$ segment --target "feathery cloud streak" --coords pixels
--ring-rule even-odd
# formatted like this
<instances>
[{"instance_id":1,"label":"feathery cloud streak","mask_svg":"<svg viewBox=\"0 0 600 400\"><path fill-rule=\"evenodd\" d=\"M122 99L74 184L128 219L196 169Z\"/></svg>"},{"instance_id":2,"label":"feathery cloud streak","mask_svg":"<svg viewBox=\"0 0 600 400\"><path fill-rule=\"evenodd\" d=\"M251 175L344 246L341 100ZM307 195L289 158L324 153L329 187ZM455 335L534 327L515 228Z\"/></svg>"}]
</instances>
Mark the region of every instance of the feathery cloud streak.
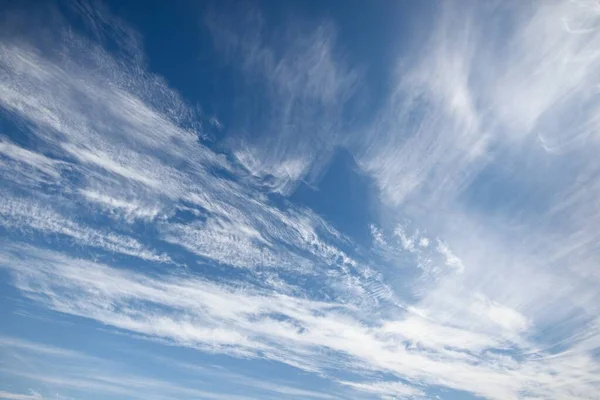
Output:
<instances>
[{"instance_id":1,"label":"feathery cloud streak","mask_svg":"<svg viewBox=\"0 0 600 400\"><path fill-rule=\"evenodd\" d=\"M222 141L227 151L219 154L205 139L198 114L163 80L147 71L138 35L104 9L81 3L75 7L92 36L79 35L55 20L48 38L33 30L21 35L2 34L0 45L0 102L8 131L0 143L2 183L1 227L9 234L1 249L2 267L19 293L32 304L73 317L85 318L125 333L211 354L224 354L240 359L275 361L326 377L343 389L384 398L427 397L430 387L444 387L490 398L597 398L599 364L595 352L598 347L596 212L595 109L598 10L589 2L538 4L529 11L514 3L504 6L503 18L491 19L492 6L473 6L462 19L450 5L443 9L428 44L405 56L386 105L359 138L342 135L338 130L345 101L351 96L359 76L335 57L336 27L329 22L296 36L282 52L277 41L263 35L262 16L253 13L244 35L212 15L207 22L215 43L230 62L239 63L244 76L266 88L262 103L275 106L264 124L243 124ZM270 193L290 194L301 179L314 183L335 146L345 146L376 182L388 217L370 226L374 245L355 243L307 207L273 198ZM116 378L47 376L46 383L133 397L132 387L159 387L142 380L132 386ZM289 395L328 398L296 388L263 384L263 389ZM164 394L216 398L217 394L172 387ZM505 190L513 194L496 202L479 200L502 196ZM508 37L497 35L507 26ZM553 326L552 337L543 336Z\"/></svg>"}]
</instances>

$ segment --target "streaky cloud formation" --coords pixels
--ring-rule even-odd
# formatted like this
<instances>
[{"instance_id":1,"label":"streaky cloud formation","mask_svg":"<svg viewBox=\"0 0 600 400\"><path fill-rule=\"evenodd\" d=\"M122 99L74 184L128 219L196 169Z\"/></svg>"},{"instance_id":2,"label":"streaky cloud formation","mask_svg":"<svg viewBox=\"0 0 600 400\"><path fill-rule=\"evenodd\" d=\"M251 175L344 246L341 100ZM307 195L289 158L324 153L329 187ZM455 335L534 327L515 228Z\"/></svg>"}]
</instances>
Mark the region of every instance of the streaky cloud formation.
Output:
<instances>
[{"instance_id":1,"label":"streaky cloud formation","mask_svg":"<svg viewBox=\"0 0 600 400\"><path fill-rule=\"evenodd\" d=\"M344 61L336 58L334 48L337 34L334 24L324 21L320 24L289 21L284 31L277 35L265 34L265 19L260 12L250 9L226 16L210 12L206 18L206 25L212 36L216 48L225 58L243 72L248 85L256 90L265 92L264 109L256 104L257 95L242 103L239 112L244 116L241 127L234 126L240 132L231 139L232 150L237 160L254 175L260 178L264 186L272 191L289 194L301 180L311 183L318 179L327 165L335 147L343 141L342 132L343 127L342 118L345 104L352 94L359 76L358 72L346 66Z\"/></svg>"},{"instance_id":2,"label":"streaky cloud formation","mask_svg":"<svg viewBox=\"0 0 600 400\"><path fill-rule=\"evenodd\" d=\"M43 398L39 393L33 392L30 394L23 394L13 393L2 391L0 391L0 398L4 399L13 400L43 400Z\"/></svg>"},{"instance_id":3,"label":"streaky cloud formation","mask_svg":"<svg viewBox=\"0 0 600 400\"><path fill-rule=\"evenodd\" d=\"M374 115L349 116L350 104L373 87L368 68L350 63L359 57L348 39L343 13L329 9L286 12L250 5L230 10L225 5L196 10L200 46L212 46L217 70L233 83L219 88L218 102L231 102L232 115L210 115L185 96L206 96L178 86L173 69L179 47L157 51L156 35L135 17L131 25L114 5L81 1L7 8L5 27L0 30L0 231L0 272L3 294L0 311L8 324L0 329L0 398L29 400L85 398L320 399L377 398L600 399L600 276L598 272L598 108L600 10L595 2L584 0L523 3L431 2L433 13L415 6L393 21L417 21L408 37L389 35L385 42L374 40L379 27L364 26L373 45L391 54L387 89L376 93L381 105ZM373 182L354 195L372 199L372 209L360 209L355 198L339 195L336 202L356 204L351 214L323 212L319 205L322 174L339 175L354 167ZM340 220L364 221L367 241L341 229ZM331 162L341 148L357 163L352 167ZM207 76L185 76L191 86L212 80L207 66ZM156 21L176 18L167 12Z\"/></svg>"}]
</instances>

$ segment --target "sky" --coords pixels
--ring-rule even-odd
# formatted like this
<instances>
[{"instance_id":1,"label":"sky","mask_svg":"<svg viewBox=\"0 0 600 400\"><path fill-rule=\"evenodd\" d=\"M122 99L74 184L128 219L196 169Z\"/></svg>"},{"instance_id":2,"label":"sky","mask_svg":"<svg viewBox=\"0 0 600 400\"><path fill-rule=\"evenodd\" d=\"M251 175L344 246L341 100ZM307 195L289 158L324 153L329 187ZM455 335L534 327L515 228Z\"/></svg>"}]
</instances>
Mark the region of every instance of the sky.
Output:
<instances>
[{"instance_id":1,"label":"sky","mask_svg":"<svg viewBox=\"0 0 600 400\"><path fill-rule=\"evenodd\" d=\"M600 40L600 3L591 0L507 1L172 1L24 1L0 2L0 400L194 399L209 400L292 399L600 399Z\"/></svg>"}]
</instances>

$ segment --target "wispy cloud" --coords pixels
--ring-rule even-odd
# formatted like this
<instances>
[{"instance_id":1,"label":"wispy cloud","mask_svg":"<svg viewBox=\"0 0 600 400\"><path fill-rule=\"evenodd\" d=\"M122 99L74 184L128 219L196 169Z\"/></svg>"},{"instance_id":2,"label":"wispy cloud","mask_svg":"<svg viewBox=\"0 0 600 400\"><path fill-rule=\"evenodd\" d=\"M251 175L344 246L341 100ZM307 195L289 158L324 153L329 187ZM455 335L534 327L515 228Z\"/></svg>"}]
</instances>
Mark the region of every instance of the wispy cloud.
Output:
<instances>
[{"instance_id":1,"label":"wispy cloud","mask_svg":"<svg viewBox=\"0 0 600 400\"><path fill-rule=\"evenodd\" d=\"M85 357L84 355L75 351L49 345L24 340L11 337L0 337L0 346L3 350L10 349L16 349L34 353L37 355L44 355L56 357L77 358Z\"/></svg>"},{"instance_id":2,"label":"wispy cloud","mask_svg":"<svg viewBox=\"0 0 600 400\"><path fill-rule=\"evenodd\" d=\"M150 399L162 399L174 396L189 396L214 400L249 400L253 397L223 393L218 393L190 387L181 386L164 381L137 376L124 376L96 374L72 374L68 377L49 374L33 374L17 371L5 371L13 375L30 379L48 385L75 390L81 393L93 393L124 396L129 398ZM15 399L43 399L39 397L15 397Z\"/></svg>"},{"instance_id":3,"label":"wispy cloud","mask_svg":"<svg viewBox=\"0 0 600 400\"><path fill-rule=\"evenodd\" d=\"M364 150L357 153L364 167L373 173L387 199L396 202L404 202L415 196L442 204L465 188L490 161L511 159L522 164L521 157L533 156L542 163L547 156L535 149L551 149L543 143L554 141L556 150L562 147L576 150L589 138L595 144L592 137L595 103L591 95L597 82L598 55L595 46L598 33L592 28L597 22L597 6L591 1L565 2L550 4L537 3L528 10L518 3L475 5L464 7L444 6L434 14L431 21L435 28L424 46L414 46L411 53L402 57L398 69L396 90L392 92L378 122L360 145ZM527 171L528 175L544 169L537 162L535 168ZM567 115L577 109L577 125Z\"/></svg>"},{"instance_id":4,"label":"wispy cloud","mask_svg":"<svg viewBox=\"0 0 600 400\"><path fill-rule=\"evenodd\" d=\"M597 312L597 274L593 272L598 259L597 245L591 244L592 226L596 224L597 172L595 129L598 103L590 93L596 91L599 78L597 43L599 12L593 1L538 3L524 9L519 3L443 7L431 18L433 29L426 46L417 46L399 62L397 84L378 120L357 144L355 153L361 165L374 176L387 206L412 225L444 238L432 243L448 264L464 273L437 277L419 291L418 312L438 322L446 321L471 331L493 332L497 328L513 340L543 340L557 352L579 344L572 332L593 325ZM406 264L406 253L389 251L394 240L380 230L373 233L377 245L400 266ZM425 252L429 267L430 254L419 249L413 236L403 230L398 244L421 264ZM388 233L396 221L386 221Z\"/></svg>"},{"instance_id":5,"label":"wispy cloud","mask_svg":"<svg viewBox=\"0 0 600 400\"><path fill-rule=\"evenodd\" d=\"M566 396L572 391L568 376L587 376L593 381L590 370L573 368L559 362L550 363L546 360L537 360L543 353L535 352L525 360L508 364L497 359L492 352L516 347L526 352L532 350L527 344L493 336L482 331L476 335L469 329L440 325L443 315L429 321L416 317L393 320L365 321L351 309L340 304L319 302L287 296L269 294L254 288L241 289L192 277L182 278L168 277L154 278L31 248L25 250L7 245L8 252L3 253L3 265L13 271L16 286L26 295L57 311L94 319L104 324L152 337L166 339L179 345L244 357L272 359L311 371L362 370L387 371L423 384L439 384L493 398L511 397L526 389L536 393L554 393L555 397ZM491 304L482 320L507 321L505 309ZM574 362L593 362L583 352L570 356ZM531 388L535 382L547 385L539 391ZM326 358L319 352L322 348L330 350ZM577 387L581 388L585 381L577 379ZM552 375L555 384L546 383ZM523 326L514 326L519 332Z\"/></svg>"},{"instance_id":6,"label":"wispy cloud","mask_svg":"<svg viewBox=\"0 0 600 400\"><path fill-rule=\"evenodd\" d=\"M0 37L0 102L7 124L23 141L3 133L0 143L1 194L0 223L9 236L0 249L0 264L25 300L57 312L86 319L143 338L215 354L281 363L340 382L340 389L386 398L427 397L427 387L440 386L492 399L518 398L595 399L599 384L598 262L597 162L598 7L589 1L525 5L517 3L441 6L429 39L403 56L388 97L373 124L356 136L341 136L341 116L357 82L357 72L346 64L336 49L336 29L332 22L290 24L277 35L268 34L262 14L253 10L236 22L214 13L205 20L219 52L240 69L247 84L265 92L242 105L247 110L224 142L230 158L203 143L202 117L160 78L147 72L138 35L106 10L82 2L73 7L93 37L82 37L59 21L50 21L52 47L34 30ZM372 248L353 242L311 210L270 194L290 194L301 179L314 183L336 145L347 148L376 183L385 217L371 225ZM141 398L199 397L213 399L247 398L134 374L124 376L95 371L38 374L4 370L29 380L89 392ZM333 394L276 382L240 379L239 384L281 397L337 398ZM75 358L78 353L15 339L0 338L0 347L48 356ZM98 252L128 256L101 262L88 259ZM37 247L17 242L35 232ZM38 399L32 395L4 393L6 398ZM173 270L168 263L183 261L191 268ZM64 244L79 246L76 257Z\"/></svg>"},{"instance_id":7,"label":"wispy cloud","mask_svg":"<svg viewBox=\"0 0 600 400\"><path fill-rule=\"evenodd\" d=\"M424 393L418 389L398 382L373 382L363 383L343 381L342 384L363 392L379 395L385 398L395 399L414 398L424 397Z\"/></svg>"},{"instance_id":8,"label":"wispy cloud","mask_svg":"<svg viewBox=\"0 0 600 400\"><path fill-rule=\"evenodd\" d=\"M12 162L20 163L33 168L50 177L55 179L60 177L60 172L59 168L60 162L47 157L43 155L23 148L8 141L0 141L0 154L11 159Z\"/></svg>"},{"instance_id":9,"label":"wispy cloud","mask_svg":"<svg viewBox=\"0 0 600 400\"><path fill-rule=\"evenodd\" d=\"M48 387L65 390L69 389L81 394L99 393L127 396L133 398L154 398L161 399L173 396L189 396L210 399L244 400L254 398L260 393L261 398L271 398L272 394L290 396L294 398L339 399L339 397L323 392L295 387L276 381L270 382L221 369L186 363L166 358L159 358L163 369L183 369L191 373L195 383L184 380L184 384L178 384L133 373L127 370L135 366L105 360L101 358L59 347L3 336L0 340L0 350L4 352L8 350L28 353L30 362L24 364L22 359L10 359L11 371L4 371L11 375L28 379ZM244 388L246 393L253 391L250 396L228 393L228 389L217 393L207 386L206 382L215 379L229 381L229 389ZM1 392L7 399L44 399L41 394L31 391L30 395ZM51 373L47 369L47 365L60 365ZM37 365L33 370L30 365Z\"/></svg>"},{"instance_id":10,"label":"wispy cloud","mask_svg":"<svg viewBox=\"0 0 600 400\"><path fill-rule=\"evenodd\" d=\"M15 400L43 400L44 398L43 396L38 393L33 391L29 394L23 394L13 393L5 391L0 391L0 399Z\"/></svg>"},{"instance_id":11,"label":"wispy cloud","mask_svg":"<svg viewBox=\"0 0 600 400\"><path fill-rule=\"evenodd\" d=\"M0 223L3 227L20 231L34 230L46 235L61 235L72 239L76 244L99 248L112 253L119 253L150 261L167 262L171 259L165 254L160 255L145 246L133 238L109 232L97 230L80 224L71 220L48 207L41 206L34 201L21 198L13 198L6 196L0 208Z\"/></svg>"},{"instance_id":12,"label":"wispy cloud","mask_svg":"<svg viewBox=\"0 0 600 400\"><path fill-rule=\"evenodd\" d=\"M276 34L267 34L264 28L266 20L259 10L251 8L232 15L209 14L205 22L213 37L216 49L239 70L249 87L256 88L265 94L263 104L255 104L263 98L253 95L244 101L234 128L240 134L231 139L233 150L239 162L254 175L261 178L263 184L271 190L283 193L290 193L302 179L313 183L327 164L333 150L342 140L342 111L353 90L358 78L358 73L350 68L335 54L336 28L330 21L321 21L315 24L304 21L292 19Z\"/></svg>"},{"instance_id":13,"label":"wispy cloud","mask_svg":"<svg viewBox=\"0 0 600 400\"><path fill-rule=\"evenodd\" d=\"M25 45L30 38L16 45L15 40L3 42L2 64L11 78L3 80L2 104L12 117L36 126L29 136L43 149L69 164L69 171L61 186L62 196L46 196L44 208L29 200L15 200L5 207L5 225L19 229L29 227L46 234L68 235L80 245L98 247L153 261L164 261L166 256L157 255L133 238L102 231L93 221L75 222L57 215L50 205L77 204L94 213L107 213L116 223L159 222L154 228L163 240L182 247L209 260L238 267L280 267L315 272L314 261L340 264L340 269L331 273L348 276L348 268L356 269L356 264L340 250L320 238L317 229L334 238L336 234L320 218L306 210L281 209L265 201L257 187L249 188L243 177L226 178L235 168L224 158L201 144L198 139L202 132L194 130L193 113L159 78L144 73L141 58L119 60L108 54L98 44L71 34L67 42L57 38L65 51L41 53L34 45ZM169 220L179 211L192 212L192 221ZM102 35L121 35L122 27L113 33L102 23ZM12 167L7 170L7 177L15 173ZM37 159L45 160L44 155L39 152ZM56 26L57 33L65 29L61 26ZM347 281L354 288L361 286ZM69 91L57 89L68 86ZM136 50L129 46L128 53Z\"/></svg>"}]
</instances>

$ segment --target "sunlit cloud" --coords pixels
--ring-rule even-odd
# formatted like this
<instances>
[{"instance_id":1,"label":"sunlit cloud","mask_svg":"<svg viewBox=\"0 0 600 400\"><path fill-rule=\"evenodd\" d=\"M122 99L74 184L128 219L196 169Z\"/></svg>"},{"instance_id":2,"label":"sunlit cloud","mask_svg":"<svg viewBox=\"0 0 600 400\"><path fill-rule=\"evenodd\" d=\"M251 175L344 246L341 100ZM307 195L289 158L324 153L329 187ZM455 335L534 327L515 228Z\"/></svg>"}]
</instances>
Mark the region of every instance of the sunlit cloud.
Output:
<instances>
[{"instance_id":1,"label":"sunlit cloud","mask_svg":"<svg viewBox=\"0 0 600 400\"><path fill-rule=\"evenodd\" d=\"M579 1L490 4L438 3L401 46L374 42L391 53L387 89L377 93L382 107L349 128L347 107L372 81L345 57L354 51L333 15L313 20L291 16L274 25L274 15L249 6L232 14L209 8L198 20L222 67L236 83L231 117L203 112L180 94L168 76L157 76L146 58L143 37L104 5L81 2L62 8L49 6L43 27L20 30L33 16L11 11L11 25L0 33L0 194L0 269L8 295L0 302L7 314L32 309L50 321L60 314L75 324L65 337L90 332L110 339L125 337L142 347L143 360L81 348L79 341L55 346L62 336L52 325L17 340L18 323L0 330L0 350L14 366L2 361L0 377L9 376L22 386L0 391L0 398L35 400L58 397L53 392L138 398L196 398L240 400L254 398L428 398L441 391L463 392L490 399L522 398L595 399L598 391L600 332L597 227L599 222L598 87L600 80L600 8L592 1ZM365 241L341 230L339 220L364 221L355 215L320 214L318 201L319 180L329 167L333 156L342 148L373 186L361 188L374 207L355 211L368 215ZM175 354L223 363L218 375L208 366L177 358ZM264 365L294 372L296 381L281 379ZM149 369L150 357L165 366L163 372ZM236 384L219 390L213 384L228 379ZM232 371L245 364L255 377ZM149 352L148 348L174 353L172 358ZM334 201L353 204L354 198L339 195ZM201 375L197 383L184 374Z\"/></svg>"}]
</instances>

